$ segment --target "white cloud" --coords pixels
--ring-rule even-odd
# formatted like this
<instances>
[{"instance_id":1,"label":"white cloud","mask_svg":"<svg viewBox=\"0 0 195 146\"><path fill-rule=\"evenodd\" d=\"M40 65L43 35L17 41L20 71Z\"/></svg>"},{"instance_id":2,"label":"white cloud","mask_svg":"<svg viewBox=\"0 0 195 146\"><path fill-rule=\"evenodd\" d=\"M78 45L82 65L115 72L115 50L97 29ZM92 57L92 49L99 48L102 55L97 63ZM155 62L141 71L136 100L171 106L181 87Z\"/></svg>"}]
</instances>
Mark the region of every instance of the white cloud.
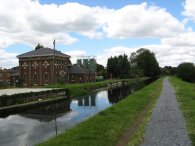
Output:
<instances>
[{"instance_id":1,"label":"white cloud","mask_svg":"<svg viewBox=\"0 0 195 146\"><path fill-rule=\"evenodd\" d=\"M77 59L81 59L83 57L87 55L88 54L84 51L78 50L72 50L74 51L63 52L66 54L71 56L71 60L72 64L75 64L77 61Z\"/></svg>"},{"instance_id":2,"label":"white cloud","mask_svg":"<svg viewBox=\"0 0 195 146\"><path fill-rule=\"evenodd\" d=\"M109 57L113 56L117 56L126 53L129 57L131 53L136 51L140 48L146 48L150 50L155 53L156 58L159 63L159 64L161 67L168 66L178 66L180 63L185 62L191 62L195 63L195 44L192 39L194 38L195 34L195 32L189 32L191 33L187 33L181 34L177 37L168 38L164 38L162 39L160 44L148 45L138 46L135 48L130 48L122 46L110 48L105 50L104 51L103 53L98 55L97 58L97 62L106 66L107 60Z\"/></svg>"},{"instance_id":3,"label":"white cloud","mask_svg":"<svg viewBox=\"0 0 195 146\"><path fill-rule=\"evenodd\" d=\"M50 4L46 5L41 5L39 1L23 0L1 0L2 5L0 5L0 32L3 37L6 37L1 40L0 45L5 48L9 45L17 43L24 43L32 45L30 46L35 46L39 42L46 46L50 46L52 44L54 37L60 43L67 45L75 43L77 39L70 36L69 32L76 32L92 38L100 37L101 33L95 31L100 27L100 23L97 18L98 12L96 12L98 8L91 8L87 6L81 4L75 3L66 3L62 5Z\"/></svg>"},{"instance_id":4,"label":"white cloud","mask_svg":"<svg viewBox=\"0 0 195 146\"><path fill-rule=\"evenodd\" d=\"M195 54L194 48L195 44L192 38L195 38L194 32L185 29L185 25L186 21L181 22L175 18L168 12L164 9L156 6L145 3L134 5L128 5L119 9L109 9L101 7L91 7L77 3L65 3L61 5L51 4L40 4L38 0L1 0L2 5L0 5L0 32L1 36L0 43L0 53L3 54L0 59L2 65L7 67L16 65L16 53L7 53L4 49L10 45L18 43L24 43L34 47L38 42L45 46L52 47L53 39L55 38L57 43L68 45L73 44L79 40L71 36L70 32L74 32L92 39L107 37L119 39L123 38L138 37L144 38L145 37L156 37L161 39L161 45L153 45L145 46L155 52L158 60L161 66L166 65L178 65L179 62L189 60L194 61L194 57L191 56ZM137 49L131 48L120 46L104 50L104 54L98 54L97 59L98 63L106 65L107 58L111 56L119 55L124 53L129 55ZM184 6L185 10L183 14L194 20L195 20L195 7L194 0L187 0ZM72 56L72 61L74 64L78 56L84 56L88 53L84 51L71 51L66 53ZM138 49L144 46L139 46L136 48ZM171 60L167 62L167 58Z\"/></svg>"},{"instance_id":5,"label":"white cloud","mask_svg":"<svg viewBox=\"0 0 195 146\"><path fill-rule=\"evenodd\" d=\"M193 0L186 0L184 4L184 10L183 15L184 15L193 20L194 22L195 20L195 1Z\"/></svg>"},{"instance_id":6,"label":"white cloud","mask_svg":"<svg viewBox=\"0 0 195 146\"><path fill-rule=\"evenodd\" d=\"M101 38L106 33L109 37L116 38L141 37L155 37L170 36L175 35L180 32L184 31L184 25L176 19L164 9L154 6L148 6L147 3L144 3L136 5L129 5L117 10L100 7L91 7L77 3L72 3L68 2L61 5L51 4L40 4L39 1L25 0L1 0L2 5L0 5L0 33L9 38L10 40L9 44L21 42L33 45L37 45L37 42L43 42L45 46L50 40L46 40L51 37L56 38L60 38L59 42L66 44L72 44L76 42L76 39L70 36L69 32L75 32L82 35L86 36L90 38Z\"/></svg>"},{"instance_id":7,"label":"white cloud","mask_svg":"<svg viewBox=\"0 0 195 146\"><path fill-rule=\"evenodd\" d=\"M194 52L194 47L189 47L179 46L175 45L177 46L165 44L160 43L162 44L157 45L153 45L141 46L150 49L151 51L155 53L157 60L159 63L159 64L161 67L166 66L178 66L180 63L185 62L194 62L195 64L195 59L192 53Z\"/></svg>"},{"instance_id":8,"label":"white cloud","mask_svg":"<svg viewBox=\"0 0 195 146\"><path fill-rule=\"evenodd\" d=\"M176 36L177 37L165 38L161 39L161 42L164 44L168 44L174 46L181 46L185 47L189 46L193 47L195 46L195 42L194 40L195 36L195 32L189 32L187 33L182 33Z\"/></svg>"},{"instance_id":9,"label":"white cloud","mask_svg":"<svg viewBox=\"0 0 195 146\"><path fill-rule=\"evenodd\" d=\"M148 6L146 2L141 4L137 5L129 5L122 8L114 11L109 14L107 19L106 21L106 25L103 27L105 32L107 32L109 37L114 38L119 38L138 37L162 37L173 36L177 35L177 34L185 31L184 23L180 22L164 9L160 8L156 6Z\"/></svg>"},{"instance_id":10,"label":"white cloud","mask_svg":"<svg viewBox=\"0 0 195 146\"><path fill-rule=\"evenodd\" d=\"M18 66L18 59L16 59L16 56L19 54L13 53L8 53L3 50L4 49L0 49L0 55L1 53L0 58L0 67L4 68L5 67L10 68L14 66Z\"/></svg>"},{"instance_id":11,"label":"white cloud","mask_svg":"<svg viewBox=\"0 0 195 146\"><path fill-rule=\"evenodd\" d=\"M105 66L107 65L107 59L111 57L112 55L112 57L125 54L129 56L130 56L131 53L136 51L138 49L136 48L130 48L123 46L116 46L116 47L105 49L103 53L98 55L97 56L97 63L101 64Z\"/></svg>"}]
</instances>

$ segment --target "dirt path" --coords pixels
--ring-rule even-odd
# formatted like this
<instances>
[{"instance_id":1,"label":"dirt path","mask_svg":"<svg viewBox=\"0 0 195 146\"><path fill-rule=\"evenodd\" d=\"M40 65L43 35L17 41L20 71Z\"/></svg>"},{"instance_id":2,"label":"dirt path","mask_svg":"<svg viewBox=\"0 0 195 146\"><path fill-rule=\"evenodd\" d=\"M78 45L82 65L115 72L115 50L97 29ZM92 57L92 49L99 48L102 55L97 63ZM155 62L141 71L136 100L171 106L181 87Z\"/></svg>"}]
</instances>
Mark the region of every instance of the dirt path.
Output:
<instances>
[{"instance_id":1,"label":"dirt path","mask_svg":"<svg viewBox=\"0 0 195 146\"><path fill-rule=\"evenodd\" d=\"M141 123L145 115L149 109L152 104L153 103L149 103L147 106L142 112L133 124L127 129L126 130L121 137L118 142L116 146L126 146L128 144L129 140L135 132Z\"/></svg>"},{"instance_id":2,"label":"dirt path","mask_svg":"<svg viewBox=\"0 0 195 146\"><path fill-rule=\"evenodd\" d=\"M161 93L160 97L157 102L157 104L153 111L149 124L146 131L145 138L142 144L140 145L145 146L191 146L191 143L185 125L185 121L181 112L179 109L179 107L178 103L176 99L175 92L172 86L168 80L168 78L165 78L163 82L163 89Z\"/></svg>"}]
</instances>

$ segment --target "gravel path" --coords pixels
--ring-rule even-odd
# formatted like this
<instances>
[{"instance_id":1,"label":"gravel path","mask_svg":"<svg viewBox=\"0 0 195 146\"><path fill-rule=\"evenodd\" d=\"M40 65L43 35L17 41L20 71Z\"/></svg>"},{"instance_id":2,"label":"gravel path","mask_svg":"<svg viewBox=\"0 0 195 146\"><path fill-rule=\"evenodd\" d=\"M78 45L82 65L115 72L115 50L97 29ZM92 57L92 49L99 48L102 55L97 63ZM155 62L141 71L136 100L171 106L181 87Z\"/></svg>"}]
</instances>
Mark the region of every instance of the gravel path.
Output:
<instances>
[{"instance_id":1,"label":"gravel path","mask_svg":"<svg viewBox=\"0 0 195 146\"><path fill-rule=\"evenodd\" d=\"M145 138L142 144L142 146L191 146L191 143L185 126L185 122L182 114L179 109L179 106L176 100L175 92L172 86L168 80L168 78L165 78L163 82L163 90L161 93L160 97L157 102L157 104L153 111L149 124L146 131Z\"/></svg>"}]
</instances>

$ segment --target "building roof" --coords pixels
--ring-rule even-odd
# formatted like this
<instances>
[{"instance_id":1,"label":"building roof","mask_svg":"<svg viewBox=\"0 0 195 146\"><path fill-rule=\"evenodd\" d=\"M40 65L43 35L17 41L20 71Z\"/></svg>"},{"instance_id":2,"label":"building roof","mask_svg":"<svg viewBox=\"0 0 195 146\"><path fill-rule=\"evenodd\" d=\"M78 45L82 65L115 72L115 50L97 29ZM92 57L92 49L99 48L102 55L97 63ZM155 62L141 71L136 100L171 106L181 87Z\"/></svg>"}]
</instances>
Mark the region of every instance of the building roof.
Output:
<instances>
[{"instance_id":1,"label":"building roof","mask_svg":"<svg viewBox=\"0 0 195 146\"><path fill-rule=\"evenodd\" d=\"M85 69L82 67L75 65L71 66L69 69L69 73L90 73L90 71L86 69Z\"/></svg>"},{"instance_id":2,"label":"building roof","mask_svg":"<svg viewBox=\"0 0 195 146\"><path fill-rule=\"evenodd\" d=\"M33 57L50 56L54 56L52 55L63 57L70 58L70 56L63 53L59 51L48 48L42 48L35 50L25 53L22 54L17 56L17 58Z\"/></svg>"},{"instance_id":3,"label":"building roof","mask_svg":"<svg viewBox=\"0 0 195 146\"><path fill-rule=\"evenodd\" d=\"M10 75L13 77L19 77L19 72L17 72Z\"/></svg>"},{"instance_id":4,"label":"building roof","mask_svg":"<svg viewBox=\"0 0 195 146\"><path fill-rule=\"evenodd\" d=\"M0 69L0 73L13 73L18 72L18 70L8 69Z\"/></svg>"}]
</instances>

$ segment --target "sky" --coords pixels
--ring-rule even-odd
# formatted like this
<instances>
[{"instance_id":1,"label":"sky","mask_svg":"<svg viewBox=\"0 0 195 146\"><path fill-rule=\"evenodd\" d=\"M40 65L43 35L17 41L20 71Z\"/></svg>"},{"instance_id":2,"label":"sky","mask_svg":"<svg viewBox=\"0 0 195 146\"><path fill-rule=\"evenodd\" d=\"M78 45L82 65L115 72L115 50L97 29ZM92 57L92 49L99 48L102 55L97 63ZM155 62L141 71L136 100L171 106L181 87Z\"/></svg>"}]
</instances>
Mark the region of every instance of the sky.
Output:
<instances>
[{"instance_id":1,"label":"sky","mask_svg":"<svg viewBox=\"0 0 195 146\"><path fill-rule=\"evenodd\" d=\"M177 66L183 62L195 62L195 0L114 0L39 0L1 0L0 11L0 67L5 68L10 68L18 65L18 60L16 56L23 53L34 50L35 46L39 43L46 47L53 48L53 44L54 38L56 43L56 49L71 56L72 63L75 63L77 58L80 58L84 56L94 56L99 64L106 66L107 59L112 56L117 56L123 54L130 56L131 53L136 51L141 48L146 48L155 53L156 58L161 67L168 66Z\"/></svg>"}]
</instances>

